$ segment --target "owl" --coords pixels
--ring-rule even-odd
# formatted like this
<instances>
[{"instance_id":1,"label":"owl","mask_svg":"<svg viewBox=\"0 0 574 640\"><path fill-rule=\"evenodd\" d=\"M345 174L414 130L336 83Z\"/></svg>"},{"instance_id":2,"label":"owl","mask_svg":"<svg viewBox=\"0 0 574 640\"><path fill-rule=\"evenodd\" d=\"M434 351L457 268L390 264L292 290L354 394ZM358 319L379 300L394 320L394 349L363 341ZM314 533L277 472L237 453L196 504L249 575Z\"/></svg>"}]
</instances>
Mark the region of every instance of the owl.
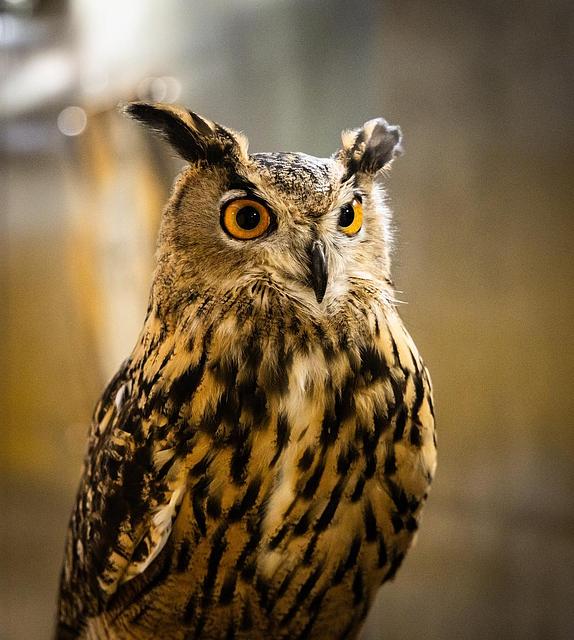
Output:
<instances>
[{"instance_id":1,"label":"owl","mask_svg":"<svg viewBox=\"0 0 574 640\"><path fill-rule=\"evenodd\" d=\"M183 108L160 104L133 103L126 107L127 114L161 134L188 163L178 178L160 224L156 267L146 318L135 347L108 386L94 412L83 476L68 531L58 609L56 638L173 639L355 639L381 584L393 578L415 536L437 459L430 377L397 312L390 272L391 218L379 177L400 151L401 131L380 118L342 134L342 148L327 160L300 153L249 153L246 137Z\"/></svg>"}]
</instances>

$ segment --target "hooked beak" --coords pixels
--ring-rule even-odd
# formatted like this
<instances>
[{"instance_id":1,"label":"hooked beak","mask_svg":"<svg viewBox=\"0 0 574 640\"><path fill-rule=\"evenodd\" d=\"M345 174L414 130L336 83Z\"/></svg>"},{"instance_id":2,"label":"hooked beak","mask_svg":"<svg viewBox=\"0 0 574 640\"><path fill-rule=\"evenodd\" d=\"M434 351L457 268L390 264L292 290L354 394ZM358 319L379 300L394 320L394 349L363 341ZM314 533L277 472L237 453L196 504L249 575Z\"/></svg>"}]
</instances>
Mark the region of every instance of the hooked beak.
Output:
<instances>
[{"instance_id":1,"label":"hooked beak","mask_svg":"<svg viewBox=\"0 0 574 640\"><path fill-rule=\"evenodd\" d=\"M324 297L328 279L328 270L324 244L321 240L314 240L311 249L311 264L312 284L316 297L318 303L321 303Z\"/></svg>"}]
</instances>

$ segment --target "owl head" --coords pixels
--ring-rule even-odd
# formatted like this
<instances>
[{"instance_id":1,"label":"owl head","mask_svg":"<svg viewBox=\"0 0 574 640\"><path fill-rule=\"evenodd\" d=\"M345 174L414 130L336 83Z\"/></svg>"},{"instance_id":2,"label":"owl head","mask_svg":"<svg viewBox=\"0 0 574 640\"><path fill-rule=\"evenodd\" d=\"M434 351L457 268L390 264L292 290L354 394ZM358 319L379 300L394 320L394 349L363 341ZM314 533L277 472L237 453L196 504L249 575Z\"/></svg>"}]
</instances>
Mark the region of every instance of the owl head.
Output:
<instances>
[{"instance_id":1,"label":"owl head","mask_svg":"<svg viewBox=\"0 0 574 640\"><path fill-rule=\"evenodd\" d=\"M381 118L371 120L358 129L343 131L341 148L329 158L317 158L301 153L248 153L248 141L244 136L181 107L162 104L132 103L125 108L128 115L160 133L189 165L181 172L163 215L158 246L158 264L154 286L163 288L174 303L192 289L223 296L240 288L244 291L272 291L316 313L337 309L338 301L366 283L388 289L390 237L389 215L381 185L376 178L400 152L401 131Z\"/></svg>"}]
</instances>

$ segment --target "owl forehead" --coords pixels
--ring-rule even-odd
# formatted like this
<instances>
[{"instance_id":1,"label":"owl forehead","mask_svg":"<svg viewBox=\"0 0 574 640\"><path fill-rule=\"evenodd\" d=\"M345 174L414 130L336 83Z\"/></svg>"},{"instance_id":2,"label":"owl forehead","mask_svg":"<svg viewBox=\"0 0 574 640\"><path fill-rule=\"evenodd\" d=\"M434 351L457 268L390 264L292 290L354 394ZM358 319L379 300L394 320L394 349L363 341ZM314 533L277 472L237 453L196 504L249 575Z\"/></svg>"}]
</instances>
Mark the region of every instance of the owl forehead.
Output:
<instances>
[{"instance_id":1,"label":"owl forehead","mask_svg":"<svg viewBox=\"0 0 574 640\"><path fill-rule=\"evenodd\" d=\"M339 191L342 170L339 164L331 159L313 157L307 154L291 152L285 153L262 153L252 154L250 158L265 183L275 189L282 195L305 208L310 213L322 213L325 207L331 204Z\"/></svg>"}]
</instances>

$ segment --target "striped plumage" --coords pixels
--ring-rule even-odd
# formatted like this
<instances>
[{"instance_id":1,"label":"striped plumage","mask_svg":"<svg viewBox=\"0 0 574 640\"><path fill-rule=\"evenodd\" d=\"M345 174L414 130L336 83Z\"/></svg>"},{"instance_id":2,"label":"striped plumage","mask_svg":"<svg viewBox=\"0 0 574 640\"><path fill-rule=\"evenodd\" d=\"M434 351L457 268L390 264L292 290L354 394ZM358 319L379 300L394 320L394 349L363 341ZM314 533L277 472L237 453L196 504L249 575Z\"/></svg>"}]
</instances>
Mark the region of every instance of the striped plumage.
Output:
<instances>
[{"instance_id":1,"label":"striped plumage","mask_svg":"<svg viewBox=\"0 0 574 640\"><path fill-rule=\"evenodd\" d=\"M69 530L60 596L57 638L355 638L379 586L395 574L412 540L435 467L435 439L430 380L415 346L396 312L390 281L388 215L374 177L392 158L399 142L398 130L379 119L343 136L343 149L328 161L297 154L247 154L246 141L230 131L178 108L135 104L130 114L158 128L190 163L178 181L163 218L156 273L146 320L136 347L107 388L95 412L84 473ZM273 212L275 226L255 240L235 240L220 230L220 213L228 194L260 200ZM349 238L336 228L341 206L358 197L365 213L361 231ZM319 238L324 245L328 278L324 299L318 292L309 249Z\"/></svg>"}]
</instances>

